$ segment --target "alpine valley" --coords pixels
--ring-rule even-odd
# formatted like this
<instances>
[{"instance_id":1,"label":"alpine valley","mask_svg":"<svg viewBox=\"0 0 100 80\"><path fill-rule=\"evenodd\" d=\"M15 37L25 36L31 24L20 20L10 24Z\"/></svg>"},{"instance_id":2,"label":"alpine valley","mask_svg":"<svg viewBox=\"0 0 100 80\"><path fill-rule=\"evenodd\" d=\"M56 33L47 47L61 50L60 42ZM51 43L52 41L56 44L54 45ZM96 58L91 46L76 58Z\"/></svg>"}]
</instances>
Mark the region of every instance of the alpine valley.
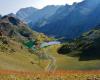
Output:
<instances>
[{"instance_id":1,"label":"alpine valley","mask_svg":"<svg viewBox=\"0 0 100 80\"><path fill-rule=\"evenodd\" d=\"M10 13L6 15L0 15L0 70L4 70L25 71L45 71L66 70L100 70L100 0L83 0L82 2L76 3L76 2L71 5L65 4L67 5L49 5L41 9L33 8L35 7L30 7L22 8L15 13ZM56 80L60 80L62 79L58 79ZM68 79L64 79L62 80L66 80ZM55 80L57 79L52 79Z\"/></svg>"}]
</instances>

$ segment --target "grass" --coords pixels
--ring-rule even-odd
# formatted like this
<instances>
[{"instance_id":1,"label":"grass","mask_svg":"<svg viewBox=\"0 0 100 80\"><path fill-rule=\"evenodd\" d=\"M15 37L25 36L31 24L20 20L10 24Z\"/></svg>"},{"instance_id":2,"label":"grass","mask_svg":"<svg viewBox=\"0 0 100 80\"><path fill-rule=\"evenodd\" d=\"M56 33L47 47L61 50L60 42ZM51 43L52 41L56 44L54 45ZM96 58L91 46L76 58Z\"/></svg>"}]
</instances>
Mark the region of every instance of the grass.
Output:
<instances>
[{"instance_id":1,"label":"grass","mask_svg":"<svg viewBox=\"0 0 100 80\"><path fill-rule=\"evenodd\" d=\"M50 61L48 60L40 60L40 65L39 62L39 58L35 55L34 54L30 54L26 49L22 50L21 50L17 48L17 51L13 53L4 52L0 52L0 70L16 70L21 71L19 70L24 71L43 71ZM60 47L57 45L53 46L52 46L47 49L47 51L48 49L47 54L54 56L52 57L55 57L56 61L57 70L98 70L100 69L99 65L100 67L100 60L96 60L84 61L79 61L77 57L71 57L64 55L58 54L57 51L57 49ZM31 63L32 61L33 63L33 64Z\"/></svg>"},{"instance_id":2,"label":"grass","mask_svg":"<svg viewBox=\"0 0 100 80\"><path fill-rule=\"evenodd\" d=\"M99 70L100 69L99 65L100 66L99 62L100 64L100 60L96 60L84 61L79 61L79 58L77 57L70 57L66 55L62 55L57 53L56 51L59 46L51 46L48 52L51 52L49 54L54 56L55 57L57 62L56 61L57 69L58 70Z\"/></svg>"},{"instance_id":3,"label":"grass","mask_svg":"<svg viewBox=\"0 0 100 80\"><path fill-rule=\"evenodd\" d=\"M4 69L13 70L31 70L29 71L34 70L40 70L40 67L38 65L34 64L34 65L29 62L32 61L37 62L37 59L36 61L37 57L35 55L31 55L31 56L25 53L26 54L23 53L19 54L21 53L16 53L14 54L0 54L0 62L1 66L0 64L0 69Z\"/></svg>"},{"instance_id":4,"label":"grass","mask_svg":"<svg viewBox=\"0 0 100 80\"><path fill-rule=\"evenodd\" d=\"M7 71L6 73L6 69L5 71L0 71L0 80L100 80L100 73L99 75L100 71L90 71L92 72L84 71L85 72L79 71L57 71L52 73L50 72L25 72L11 71Z\"/></svg>"},{"instance_id":5,"label":"grass","mask_svg":"<svg viewBox=\"0 0 100 80\"><path fill-rule=\"evenodd\" d=\"M55 56L56 61L56 65L57 67L55 72L53 73L44 72L45 67L50 63L50 61L45 59L46 60L40 60L40 65L39 63L39 59L36 55L32 54L29 53L25 48L21 49L20 50L20 46L18 46L15 42L14 44L9 47L13 47L15 50L15 52L13 53L7 52L9 51L0 52L0 80L100 80L100 72L98 72L100 69L100 63L99 65L100 61L100 60L83 61L79 61L77 57L70 57L66 55L61 55L57 53L57 49L61 46L59 45L51 46L47 48L47 54L52 55L54 58ZM92 70L98 70L93 72L90 71ZM78 73L78 70L82 70L81 72L79 71ZM33 63L30 62L32 61ZM91 70L89 71L86 70ZM60 70L62 71L59 71Z\"/></svg>"},{"instance_id":6,"label":"grass","mask_svg":"<svg viewBox=\"0 0 100 80\"><path fill-rule=\"evenodd\" d=\"M47 61L40 60L42 61L40 62L44 64L39 64L39 60L37 56L28 52L29 51L25 48L21 49L21 47L19 43L13 42L11 40L11 44L9 46L5 45L7 46L3 46L7 48L7 51L6 49L2 51L1 49L0 52L0 70L16 70L21 71L19 70L24 71L34 71L43 70L43 67L46 65L43 63ZM10 52L11 49L14 49L16 51L14 52ZM2 46L3 45L0 46L1 48Z\"/></svg>"}]
</instances>

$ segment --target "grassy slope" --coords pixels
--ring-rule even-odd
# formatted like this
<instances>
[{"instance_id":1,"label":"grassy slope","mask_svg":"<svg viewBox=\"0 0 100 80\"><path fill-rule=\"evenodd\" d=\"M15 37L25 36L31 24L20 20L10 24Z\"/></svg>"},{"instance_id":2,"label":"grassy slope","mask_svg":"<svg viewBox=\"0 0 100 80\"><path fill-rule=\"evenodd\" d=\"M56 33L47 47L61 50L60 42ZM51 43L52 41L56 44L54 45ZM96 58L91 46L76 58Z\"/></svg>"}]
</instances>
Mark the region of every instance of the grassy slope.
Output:
<instances>
[{"instance_id":1,"label":"grassy slope","mask_svg":"<svg viewBox=\"0 0 100 80\"><path fill-rule=\"evenodd\" d=\"M13 70L28 71L34 71L46 69L44 68L48 65L49 61L50 60L41 60L41 64L39 66L38 62L39 64L39 60L38 57L33 54L30 54L26 49L22 50L18 47L17 46L17 51L15 53L1 52L0 53L0 69L3 70ZM57 51L58 46L51 46L50 48L49 46L48 52L46 52L55 57L56 61L57 70L64 70L62 69L67 70L86 70L90 69L88 70L95 69L100 69L99 66L100 66L99 62L100 64L100 60L83 61L78 61L78 58L66 56L67 55L61 55L57 54L56 49ZM32 61L36 64L31 64L31 62ZM14 47L16 47L15 45Z\"/></svg>"},{"instance_id":2,"label":"grassy slope","mask_svg":"<svg viewBox=\"0 0 100 80\"><path fill-rule=\"evenodd\" d=\"M8 54L4 53L3 55L0 51L0 69L3 70L11 70L26 71L38 71L42 70L40 71L44 70L45 66L47 65L47 61L45 61L41 60L40 66L39 64L39 60L37 56L33 55L28 53L29 54L25 53L20 53L22 54L18 53L12 54ZM31 61L34 63L33 65L31 62Z\"/></svg>"},{"instance_id":3,"label":"grassy slope","mask_svg":"<svg viewBox=\"0 0 100 80\"><path fill-rule=\"evenodd\" d=\"M51 47L51 51L50 49L52 55L56 58L57 62L56 66L57 64L57 69L60 70L64 69L65 70L87 70L100 69L100 63L99 65L100 61L100 60L96 60L84 61L79 61L78 58L72 57L66 56L68 55L63 55L57 54L57 51L56 53L57 46ZM53 49L55 50L52 50Z\"/></svg>"},{"instance_id":4,"label":"grassy slope","mask_svg":"<svg viewBox=\"0 0 100 80\"><path fill-rule=\"evenodd\" d=\"M27 71L42 70L43 70L43 66L44 68L46 64L43 64L48 62L44 61L43 62L41 61L42 64L39 65L39 59L36 55L29 53L29 51L25 48L23 46L23 49L21 49L20 43L17 43L13 41L9 41L11 42L9 46L5 45L5 47L9 49L5 50L2 51L0 47L0 69L3 70L16 70ZM14 52L10 52L10 49L14 49L16 51ZM31 62L32 60L33 64Z\"/></svg>"}]
</instances>

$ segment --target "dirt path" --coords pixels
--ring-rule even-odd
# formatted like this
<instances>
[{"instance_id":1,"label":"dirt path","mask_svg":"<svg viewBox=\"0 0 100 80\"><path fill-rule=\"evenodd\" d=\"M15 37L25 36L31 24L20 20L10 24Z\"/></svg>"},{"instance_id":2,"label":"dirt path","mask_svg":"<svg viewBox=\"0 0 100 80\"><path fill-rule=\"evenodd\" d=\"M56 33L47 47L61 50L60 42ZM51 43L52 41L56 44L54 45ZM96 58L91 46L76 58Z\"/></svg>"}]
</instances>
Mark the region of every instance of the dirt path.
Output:
<instances>
[{"instance_id":1,"label":"dirt path","mask_svg":"<svg viewBox=\"0 0 100 80\"><path fill-rule=\"evenodd\" d=\"M50 60L50 63L46 66L45 70L48 71L54 71L56 68L56 61L55 57L52 56L48 54L47 55L48 60Z\"/></svg>"}]
</instances>

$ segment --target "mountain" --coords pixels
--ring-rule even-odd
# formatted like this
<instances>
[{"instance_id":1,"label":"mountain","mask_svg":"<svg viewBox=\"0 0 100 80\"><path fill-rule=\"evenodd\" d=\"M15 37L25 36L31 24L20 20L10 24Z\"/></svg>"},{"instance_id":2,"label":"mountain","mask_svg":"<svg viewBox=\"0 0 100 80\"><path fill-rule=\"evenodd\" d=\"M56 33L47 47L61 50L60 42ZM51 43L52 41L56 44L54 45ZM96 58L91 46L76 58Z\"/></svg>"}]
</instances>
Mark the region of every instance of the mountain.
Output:
<instances>
[{"instance_id":1,"label":"mountain","mask_svg":"<svg viewBox=\"0 0 100 80\"><path fill-rule=\"evenodd\" d=\"M46 34L46 35L53 36L57 38L59 38L63 37L68 39L72 39L78 37L83 33L91 29L92 29L100 23L100 1L98 0L84 0L84 1L79 3L75 3L72 5L68 5L62 6L58 9L54 15L50 17L46 20L45 21L45 25L43 20L40 24L40 22L34 26L34 24L32 28L37 31L40 32L42 32ZM30 26L32 26L31 24Z\"/></svg>"},{"instance_id":2,"label":"mountain","mask_svg":"<svg viewBox=\"0 0 100 80\"><path fill-rule=\"evenodd\" d=\"M85 33L79 38L70 42L68 42L61 47L58 51L59 54L69 55L70 56L74 56L75 58L75 56L79 57L80 62L81 61L88 60L93 60L100 59L100 48L99 50L100 46L100 26L96 27L96 28Z\"/></svg>"},{"instance_id":3,"label":"mountain","mask_svg":"<svg viewBox=\"0 0 100 80\"><path fill-rule=\"evenodd\" d=\"M4 54L8 53L6 54L11 53L9 54L18 53L24 53L25 50L27 53L30 53L23 43L27 41L33 40L37 37L34 36L37 36L37 33L33 31L29 28L27 24L26 24L22 21L20 20L16 17L11 14L10 15L6 15L2 17L1 16L0 23L0 53L4 53Z\"/></svg>"},{"instance_id":4,"label":"mountain","mask_svg":"<svg viewBox=\"0 0 100 80\"><path fill-rule=\"evenodd\" d=\"M33 34L31 29L29 29L28 25L27 25L23 22L21 21L17 18L13 16L8 15L4 16L3 16L0 21L0 31L2 36L14 37L16 41L17 39L18 41L21 40L27 39Z\"/></svg>"},{"instance_id":5,"label":"mountain","mask_svg":"<svg viewBox=\"0 0 100 80\"><path fill-rule=\"evenodd\" d=\"M0 14L0 20L2 16Z\"/></svg>"},{"instance_id":6,"label":"mountain","mask_svg":"<svg viewBox=\"0 0 100 80\"><path fill-rule=\"evenodd\" d=\"M24 21L31 15L35 13L38 9L32 7L28 7L26 8L21 8L16 14L16 16L22 20L24 20Z\"/></svg>"},{"instance_id":7,"label":"mountain","mask_svg":"<svg viewBox=\"0 0 100 80\"><path fill-rule=\"evenodd\" d=\"M34 27L34 25L38 22L39 22L43 21L47 19L55 13L59 7L60 6L49 5L51 6L47 6L42 9L36 9L30 8L32 9L28 8L20 9L16 14L18 17L27 22L30 26ZM30 13L30 11L31 11L31 12Z\"/></svg>"},{"instance_id":8,"label":"mountain","mask_svg":"<svg viewBox=\"0 0 100 80\"><path fill-rule=\"evenodd\" d=\"M39 33L34 31L30 29L28 25L19 19L20 18L15 17L15 15L9 14L11 15L6 15L2 17L1 16L0 23L0 53L12 53L10 54L15 53L20 53L18 54L22 53L26 53L22 55L22 56L28 53L28 54L33 53L34 53L33 46L35 46L36 43L40 43L42 42L51 40L51 38L49 38L42 33Z\"/></svg>"},{"instance_id":9,"label":"mountain","mask_svg":"<svg viewBox=\"0 0 100 80\"><path fill-rule=\"evenodd\" d=\"M5 36L9 38L13 38L16 40L14 41L21 42L29 40L34 40L32 39L36 40L35 39L39 41L47 40L51 38L49 38L43 34L41 33L39 33L30 29L30 28L26 23L22 21L13 14L10 14L6 15L2 17L1 16L0 23L0 32L1 36Z\"/></svg>"}]
</instances>

